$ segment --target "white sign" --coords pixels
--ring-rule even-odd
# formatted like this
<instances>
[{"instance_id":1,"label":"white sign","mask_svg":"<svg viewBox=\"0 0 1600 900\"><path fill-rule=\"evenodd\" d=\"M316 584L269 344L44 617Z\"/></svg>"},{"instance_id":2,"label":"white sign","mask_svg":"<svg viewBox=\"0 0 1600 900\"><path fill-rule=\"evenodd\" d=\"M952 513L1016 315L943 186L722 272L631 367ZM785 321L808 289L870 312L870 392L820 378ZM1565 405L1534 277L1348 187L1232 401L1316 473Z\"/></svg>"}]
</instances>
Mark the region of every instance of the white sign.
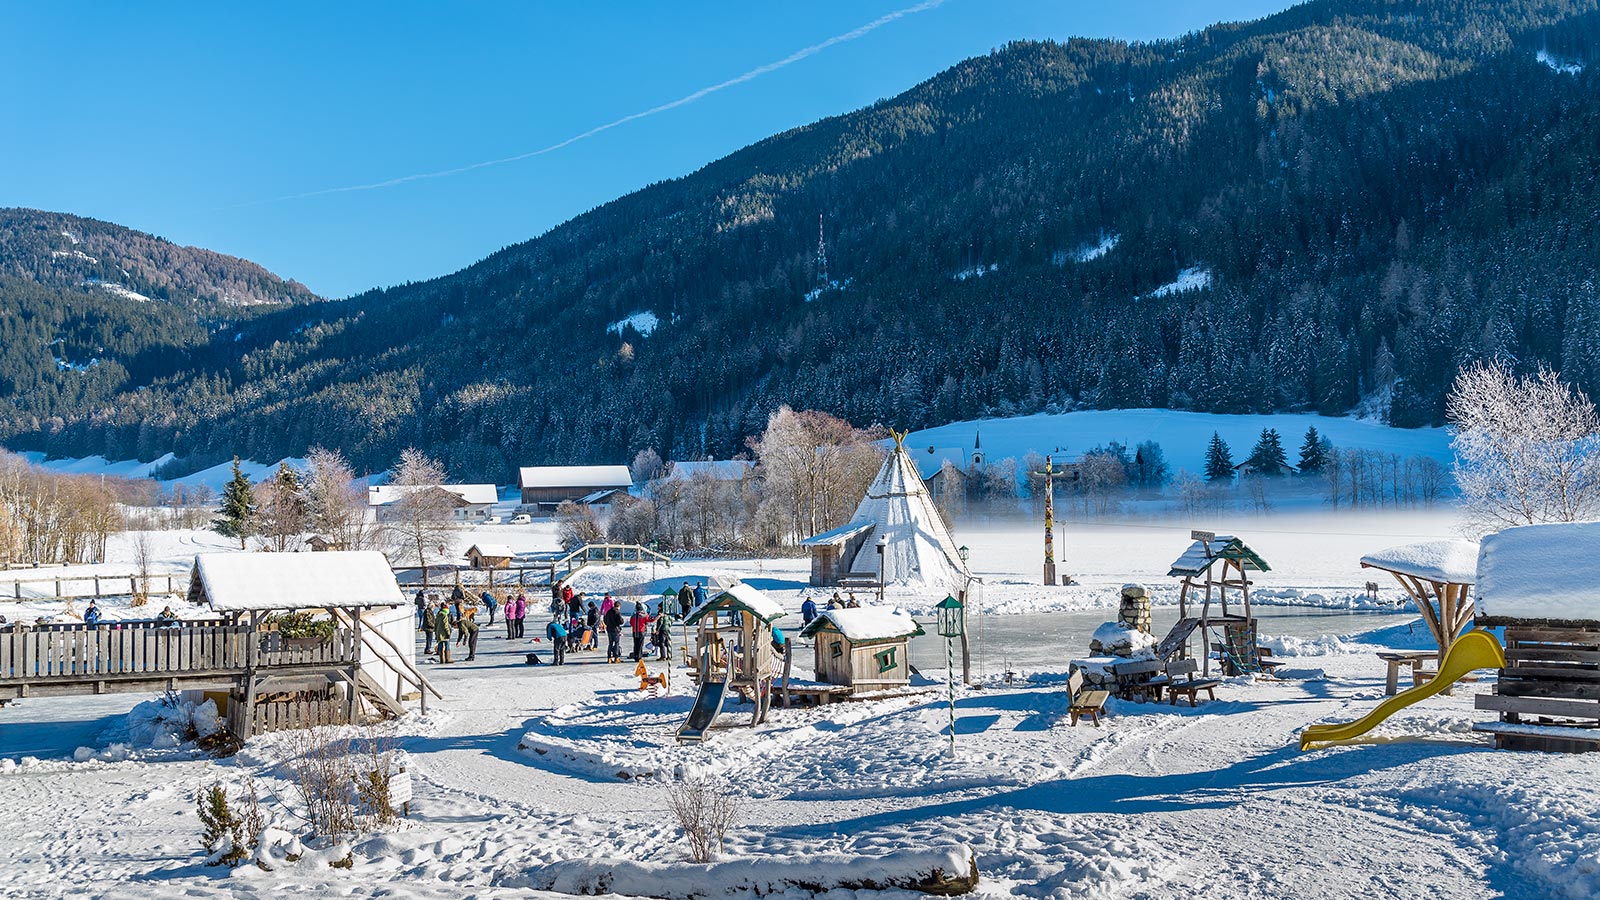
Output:
<instances>
[{"instance_id":1,"label":"white sign","mask_svg":"<svg viewBox=\"0 0 1600 900\"><path fill-rule=\"evenodd\" d=\"M413 793L412 780L409 772L403 769L392 774L388 783L389 804L391 808L397 808L412 801Z\"/></svg>"},{"instance_id":2,"label":"white sign","mask_svg":"<svg viewBox=\"0 0 1600 900\"><path fill-rule=\"evenodd\" d=\"M1192 540L1208 543L1215 540L1216 536L1214 532L1195 530L1191 530L1191 537Z\"/></svg>"}]
</instances>

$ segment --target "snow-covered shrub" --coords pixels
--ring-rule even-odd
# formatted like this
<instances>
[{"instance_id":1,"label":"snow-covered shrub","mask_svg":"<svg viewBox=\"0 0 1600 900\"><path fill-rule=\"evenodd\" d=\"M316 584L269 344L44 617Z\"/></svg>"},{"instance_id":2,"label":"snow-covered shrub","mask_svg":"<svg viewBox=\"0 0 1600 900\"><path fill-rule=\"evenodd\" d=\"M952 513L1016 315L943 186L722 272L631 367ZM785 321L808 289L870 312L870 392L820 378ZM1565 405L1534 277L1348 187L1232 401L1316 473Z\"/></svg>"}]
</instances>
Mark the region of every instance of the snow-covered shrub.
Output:
<instances>
[{"instance_id":1,"label":"snow-covered shrub","mask_svg":"<svg viewBox=\"0 0 1600 900\"><path fill-rule=\"evenodd\" d=\"M202 825L202 844L210 853L207 859L207 865L219 865L236 866L248 856L249 848L244 832L245 820L230 805L226 789L217 781L198 791L196 800L198 816Z\"/></svg>"},{"instance_id":2,"label":"snow-covered shrub","mask_svg":"<svg viewBox=\"0 0 1600 900\"><path fill-rule=\"evenodd\" d=\"M206 700L198 704L181 699L179 695L169 692L159 699L141 702L130 711L127 717L128 744L134 747L163 750L172 749L214 736L224 728L214 701Z\"/></svg>"},{"instance_id":3,"label":"snow-covered shrub","mask_svg":"<svg viewBox=\"0 0 1600 900\"><path fill-rule=\"evenodd\" d=\"M709 863L723 848L726 834L740 815L741 805L737 796L704 779L695 779L676 783L670 791L670 807L690 846L691 859L697 863Z\"/></svg>"}]
</instances>

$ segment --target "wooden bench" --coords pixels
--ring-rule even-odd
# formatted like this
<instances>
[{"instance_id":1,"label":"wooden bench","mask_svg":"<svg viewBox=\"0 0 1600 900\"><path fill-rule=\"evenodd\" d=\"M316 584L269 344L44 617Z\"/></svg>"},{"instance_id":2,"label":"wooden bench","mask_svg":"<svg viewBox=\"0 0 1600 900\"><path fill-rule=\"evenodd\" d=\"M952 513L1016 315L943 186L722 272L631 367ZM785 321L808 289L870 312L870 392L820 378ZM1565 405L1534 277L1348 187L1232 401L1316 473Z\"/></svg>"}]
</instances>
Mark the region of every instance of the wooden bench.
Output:
<instances>
[{"instance_id":1,"label":"wooden bench","mask_svg":"<svg viewBox=\"0 0 1600 900\"><path fill-rule=\"evenodd\" d=\"M1096 727L1099 727L1099 717L1104 711L1103 706L1110 696L1110 692L1102 689L1084 689L1084 677L1082 671L1074 671L1069 678L1069 709L1070 723L1074 728L1082 716L1088 715Z\"/></svg>"},{"instance_id":2,"label":"wooden bench","mask_svg":"<svg viewBox=\"0 0 1600 900\"><path fill-rule=\"evenodd\" d=\"M1194 676L1199 668L1195 660L1175 660L1166 666L1165 673L1155 680L1165 685L1170 705L1175 705L1179 696L1186 696L1192 708L1197 705L1197 693L1202 690L1206 691L1209 699L1215 700L1214 688L1220 684L1220 679L1198 679Z\"/></svg>"}]
</instances>

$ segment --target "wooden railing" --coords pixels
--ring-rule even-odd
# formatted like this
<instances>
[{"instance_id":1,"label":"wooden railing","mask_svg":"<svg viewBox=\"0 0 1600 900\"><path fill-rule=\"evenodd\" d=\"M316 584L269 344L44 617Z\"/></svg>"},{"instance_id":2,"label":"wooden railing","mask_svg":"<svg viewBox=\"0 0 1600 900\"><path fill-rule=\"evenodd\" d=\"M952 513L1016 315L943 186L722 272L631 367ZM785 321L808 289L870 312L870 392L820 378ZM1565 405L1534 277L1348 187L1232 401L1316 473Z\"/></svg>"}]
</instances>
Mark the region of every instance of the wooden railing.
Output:
<instances>
[{"instance_id":1,"label":"wooden railing","mask_svg":"<svg viewBox=\"0 0 1600 900\"><path fill-rule=\"evenodd\" d=\"M0 634L0 681L13 684L142 676L155 677L218 674L241 674L250 669L335 667L355 664L358 659L357 639L350 631L339 628L331 639L311 646L299 646L272 633L255 632L247 625L193 625L163 626L151 621L84 626L14 627Z\"/></svg>"},{"instance_id":2,"label":"wooden railing","mask_svg":"<svg viewBox=\"0 0 1600 900\"><path fill-rule=\"evenodd\" d=\"M0 578L0 592L11 594L14 600L84 600L137 595L142 592L148 594L174 595L187 593L189 572L174 573L152 573L148 575L98 575L26 578ZM53 586L53 594L24 593L24 585L45 584ZM89 583L92 589L87 593L72 593L63 588L76 583Z\"/></svg>"}]
</instances>

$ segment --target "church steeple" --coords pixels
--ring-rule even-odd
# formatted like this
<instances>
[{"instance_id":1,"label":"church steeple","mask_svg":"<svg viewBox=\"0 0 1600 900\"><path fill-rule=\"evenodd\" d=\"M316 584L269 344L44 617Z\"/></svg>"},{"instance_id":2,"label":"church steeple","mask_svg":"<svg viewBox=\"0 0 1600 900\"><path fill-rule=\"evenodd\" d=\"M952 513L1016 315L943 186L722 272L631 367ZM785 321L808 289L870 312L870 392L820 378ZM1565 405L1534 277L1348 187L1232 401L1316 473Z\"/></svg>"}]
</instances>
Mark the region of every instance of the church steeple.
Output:
<instances>
[{"instance_id":1,"label":"church steeple","mask_svg":"<svg viewBox=\"0 0 1600 900\"><path fill-rule=\"evenodd\" d=\"M981 445L981 429L975 429L974 446L973 452L971 458L971 463L974 468L984 465L985 457Z\"/></svg>"}]
</instances>

